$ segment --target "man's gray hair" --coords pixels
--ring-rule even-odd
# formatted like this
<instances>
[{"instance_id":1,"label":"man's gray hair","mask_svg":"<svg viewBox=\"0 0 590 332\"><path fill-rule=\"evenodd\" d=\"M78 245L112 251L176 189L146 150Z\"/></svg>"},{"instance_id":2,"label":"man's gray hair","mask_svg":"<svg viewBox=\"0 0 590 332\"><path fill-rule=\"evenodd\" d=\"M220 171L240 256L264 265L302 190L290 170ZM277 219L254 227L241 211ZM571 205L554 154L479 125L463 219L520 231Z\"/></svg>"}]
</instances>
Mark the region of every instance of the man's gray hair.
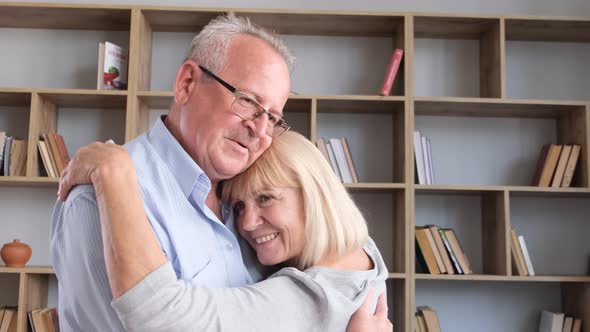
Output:
<instances>
[{"instance_id":1,"label":"man's gray hair","mask_svg":"<svg viewBox=\"0 0 590 332\"><path fill-rule=\"evenodd\" d=\"M235 37L241 34L247 34L258 38L264 41L274 48L279 55L283 58L291 72L295 59L283 40L274 33L267 30L251 22L249 18L236 16L233 12L227 14L219 16L207 24L200 33L196 35L192 41L190 50L186 60L192 60L202 65L214 73L220 71L226 62L226 55L229 44Z\"/></svg>"}]
</instances>

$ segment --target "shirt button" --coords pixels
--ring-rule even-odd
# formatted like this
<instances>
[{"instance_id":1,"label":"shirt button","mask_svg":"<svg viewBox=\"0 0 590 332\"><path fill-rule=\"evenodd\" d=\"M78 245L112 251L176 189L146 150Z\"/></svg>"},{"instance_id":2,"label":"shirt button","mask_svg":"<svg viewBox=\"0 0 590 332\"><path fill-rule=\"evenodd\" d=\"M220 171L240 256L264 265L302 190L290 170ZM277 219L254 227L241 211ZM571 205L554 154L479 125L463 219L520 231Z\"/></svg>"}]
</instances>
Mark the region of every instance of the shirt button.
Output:
<instances>
[{"instance_id":1,"label":"shirt button","mask_svg":"<svg viewBox=\"0 0 590 332\"><path fill-rule=\"evenodd\" d=\"M226 246L227 250L232 250L233 249L233 245L231 244L227 244Z\"/></svg>"}]
</instances>

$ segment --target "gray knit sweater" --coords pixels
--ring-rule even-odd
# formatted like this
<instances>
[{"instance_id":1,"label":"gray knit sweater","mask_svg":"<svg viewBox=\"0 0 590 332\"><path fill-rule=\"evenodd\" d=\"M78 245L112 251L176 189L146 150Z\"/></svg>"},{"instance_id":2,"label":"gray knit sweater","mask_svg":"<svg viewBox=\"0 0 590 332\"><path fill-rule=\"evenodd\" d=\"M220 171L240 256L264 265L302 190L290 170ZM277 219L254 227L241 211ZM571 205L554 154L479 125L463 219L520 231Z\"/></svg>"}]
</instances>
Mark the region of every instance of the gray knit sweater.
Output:
<instances>
[{"instance_id":1,"label":"gray knit sweater","mask_svg":"<svg viewBox=\"0 0 590 332\"><path fill-rule=\"evenodd\" d=\"M293 268L285 268L259 283L237 288L205 288L178 279L170 263L164 264L112 303L124 326L129 332L138 331L146 332L155 331L302 331L345 331L351 316L364 301L369 287L373 287L375 296L372 304L376 306L376 297L386 291L385 282L388 276L388 272L381 256L373 241L369 240L363 248L374 262L375 269L364 271L347 271L330 269L322 267L312 267L304 271Z\"/></svg>"}]
</instances>

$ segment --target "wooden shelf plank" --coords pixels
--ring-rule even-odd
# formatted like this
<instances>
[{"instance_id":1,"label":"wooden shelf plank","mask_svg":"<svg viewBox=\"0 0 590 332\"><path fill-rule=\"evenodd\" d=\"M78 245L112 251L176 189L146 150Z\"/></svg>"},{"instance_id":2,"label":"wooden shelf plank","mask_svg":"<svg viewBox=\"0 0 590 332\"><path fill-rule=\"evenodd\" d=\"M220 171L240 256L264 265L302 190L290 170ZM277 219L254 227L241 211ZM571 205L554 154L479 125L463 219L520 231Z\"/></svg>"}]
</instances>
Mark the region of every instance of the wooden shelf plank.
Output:
<instances>
[{"instance_id":1,"label":"wooden shelf plank","mask_svg":"<svg viewBox=\"0 0 590 332\"><path fill-rule=\"evenodd\" d=\"M438 16L433 16L421 15L414 18L414 36L417 38L430 38L453 39L472 39L479 40L483 34L492 30L494 26L500 23L499 18L483 17L459 17L450 15Z\"/></svg>"},{"instance_id":2,"label":"wooden shelf plank","mask_svg":"<svg viewBox=\"0 0 590 332\"><path fill-rule=\"evenodd\" d=\"M0 89L0 106L23 107L30 107L31 97L31 93L25 89Z\"/></svg>"},{"instance_id":3,"label":"wooden shelf plank","mask_svg":"<svg viewBox=\"0 0 590 332\"><path fill-rule=\"evenodd\" d=\"M572 197L586 197L590 196L590 188L558 188L544 187L522 186L495 186L489 185L481 186L459 185L414 185L417 194L432 194L455 195L463 195L468 194L477 195L486 192L494 192L507 191L512 194L520 196Z\"/></svg>"},{"instance_id":4,"label":"wooden shelf plank","mask_svg":"<svg viewBox=\"0 0 590 332\"><path fill-rule=\"evenodd\" d=\"M44 98L50 101L60 107L100 108L109 109L126 109L127 95L127 91L111 90L96 90L74 89L37 89L33 91L40 94Z\"/></svg>"},{"instance_id":5,"label":"wooden shelf plank","mask_svg":"<svg viewBox=\"0 0 590 332\"><path fill-rule=\"evenodd\" d=\"M590 18L579 18L575 19L569 18L510 18L505 20L506 28L506 40L526 41L561 42L590 42Z\"/></svg>"},{"instance_id":6,"label":"wooden shelf plank","mask_svg":"<svg viewBox=\"0 0 590 332\"><path fill-rule=\"evenodd\" d=\"M265 10L214 8L203 9L187 7L145 7L142 11L150 23L153 31L197 32L213 18L228 11L232 11L241 16L247 16L254 22L281 34L341 36L381 36L388 37L395 36L397 30L403 26L403 15L398 14L363 12L313 11L301 11Z\"/></svg>"},{"instance_id":7,"label":"wooden shelf plank","mask_svg":"<svg viewBox=\"0 0 590 332\"><path fill-rule=\"evenodd\" d=\"M59 180L58 178L40 177L32 177L0 176L0 186L11 186L34 187L57 187Z\"/></svg>"},{"instance_id":8,"label":"wooden shelf plank","mask_svg":"<svg viewBox=\"0 0 590 332\"><path fill-rule=\"evenodd\" d=\"M96 30L124 30L129 31L131 18L131 7L117 6L93 5L63 4L53 4L45 3L41 5L33 3L0 3L0 27L9 28L30 28L53 29Z\"/></svg>"},{"instance_id":9,"label":"wooden shelf plank","mask_svg":"<svg viewBox=\"0 0 590 332\"><path fill-rule=\"evenodd\" d=\"M405 189L405 184L401 183L346 183L344 184L347 189L358 190L380 190Z\"/></svg>"},{"instance_id":10,"label":"wooden shelf plank","mask_svg":"<svg viewBox=\"0 0 590 332\"><path fill-rule=\"evenodd\" d=\"M406 274L402 273L389 273L389 279L404 279L406 278Z\"/></svg>"},{"instance_id":11,"label":"wooden shelf plank","mask_svg":"<svg viewBox=\"0 0 590 332\"><path fill-rule=\"evenodd\" d=\"M587 101L551 101L529 100L518 100L487 98L428 98L420 97L415 99L415 115L457 116L494 117L516 117L539 118L552 118L561 116L565 112L582 111Z\"/></svg>"},{"instance_id":12,"label":"wooden shelf plank","mask_svg":"<svg viewBox=\"0 0 590 332\"><path fill-rule=\"evenodd\" d=\"M437 280L468 281L497 281L520 282L581 282L583 283L590 282L590 276L510 276L488 275L447 275L419 274L415 274L415 280Z\"/></svg>"},{"instance_id":13,"label":"wooden shelf plank","mask_svg":"<svg viewBox=\"0 0 590 332\"><path fill-rule=\"evenodd\" d=\"M0 267L0 273L20 273L41 274L54 274L54 269L50 266L26 266L23 268L14 268L8 267L2 266L4 267Z\"/></svg>"}]
</instances>

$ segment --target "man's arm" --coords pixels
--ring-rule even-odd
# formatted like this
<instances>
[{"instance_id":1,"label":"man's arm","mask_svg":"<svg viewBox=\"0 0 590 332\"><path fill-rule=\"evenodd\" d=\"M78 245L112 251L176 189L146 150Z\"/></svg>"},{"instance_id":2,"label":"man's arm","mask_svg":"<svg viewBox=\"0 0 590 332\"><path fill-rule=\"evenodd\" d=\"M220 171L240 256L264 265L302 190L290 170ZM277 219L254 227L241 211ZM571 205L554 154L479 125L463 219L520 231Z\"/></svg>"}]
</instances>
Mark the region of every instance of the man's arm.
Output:
<instances>
[{"instance_id":1,"label":"man's arm","mask_svg":"<svg viewBox=\"0 0 590 332\"><path fill-rule=\"evenodd\" d=\"M100 229L100 221L93 186L79 186L70 193L67 201L63 203L58 202L54 209L52 221L50 238L52 263L58 279L59 291L59 305L60 325L64 331L123 331L123 327L110 304L112 298L105 267Z\"/></svg>"},{"instance_id":2,"label":"man's arm","mask_svg":"<svg viewBox=\"0 0 590 332\"><path fill-rule=\"evenodd\" d=\"M347 328L347 332L393 332L393 324L388 319L388 309L386 296L383 294L379 297L375 311L375 313L372 312L371 307L373 296L373 291L370 289L364 302L351 318Z\"/></svg>"}]
</instances>

